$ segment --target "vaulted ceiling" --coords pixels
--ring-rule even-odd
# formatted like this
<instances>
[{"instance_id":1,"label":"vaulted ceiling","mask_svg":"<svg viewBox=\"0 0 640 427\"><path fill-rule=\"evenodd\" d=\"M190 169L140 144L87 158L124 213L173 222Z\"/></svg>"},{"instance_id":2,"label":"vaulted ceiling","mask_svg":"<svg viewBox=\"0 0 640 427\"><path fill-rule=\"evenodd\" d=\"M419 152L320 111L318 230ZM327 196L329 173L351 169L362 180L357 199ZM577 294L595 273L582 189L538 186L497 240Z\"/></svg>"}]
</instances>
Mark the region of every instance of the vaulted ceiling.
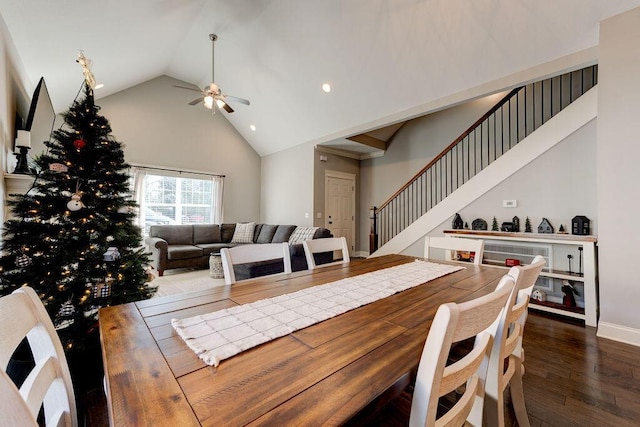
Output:
<instances>
[{"instance_id":1,"label":"vaulted ceiling","mask_svg":"<svg viewBox=\"0 0 640 427\"><path fill-rule=\"evenodd\" d=\"M0 10L33 87L44 76L57 113L66 110L80 88L83 73L75 61L80 48L93 63L93 74L105 87L96 91L97 100L164 74L200 88L210 84L212 63L210 33L219 35L215 47L215 80L224 93L251 100L250 106L229 102L236 112L224 115L262 157L302 143L353 144L344 138L366 134L381 141L406 118L426 113L437 100L481 86L503 77L598 45L598 21L640 5L640 0L321 0L168 0L102 1L0 0ZM184 90L185 105L199 94ZM326 94L320 87L327 81L333 90ZM377 139L375 131L392 124Z\"/></svg>"}]
</instances>

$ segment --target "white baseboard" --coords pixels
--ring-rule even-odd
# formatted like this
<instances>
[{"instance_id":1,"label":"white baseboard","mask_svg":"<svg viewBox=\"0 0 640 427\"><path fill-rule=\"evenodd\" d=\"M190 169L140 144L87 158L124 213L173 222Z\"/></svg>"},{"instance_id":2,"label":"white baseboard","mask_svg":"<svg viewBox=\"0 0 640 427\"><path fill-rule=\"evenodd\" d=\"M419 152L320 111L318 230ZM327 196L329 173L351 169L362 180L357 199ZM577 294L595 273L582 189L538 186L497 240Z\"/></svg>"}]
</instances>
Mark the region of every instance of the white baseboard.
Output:
<instances>
[{"instance_id":1,"label":"white baseboard","mask_svg":"<svg viewBox=\"0 0 640 427\"><path fill-rule=\"evenodd\" d=\"M357 251L352 254L353 257L364 258L365 258L369 257L370 253L367 251Z\"/></svg>"},{"instance_id":2,"label":"white baseboard","mask_svg":"<svg viewBox=\"0 0 640 427\"><path fill-rule=\"evenodd\" d=\"M600 321L598 324L597 335L600 338L604 338L640 347L640 330L623 326Z\"/></svg>"}]
</instances>

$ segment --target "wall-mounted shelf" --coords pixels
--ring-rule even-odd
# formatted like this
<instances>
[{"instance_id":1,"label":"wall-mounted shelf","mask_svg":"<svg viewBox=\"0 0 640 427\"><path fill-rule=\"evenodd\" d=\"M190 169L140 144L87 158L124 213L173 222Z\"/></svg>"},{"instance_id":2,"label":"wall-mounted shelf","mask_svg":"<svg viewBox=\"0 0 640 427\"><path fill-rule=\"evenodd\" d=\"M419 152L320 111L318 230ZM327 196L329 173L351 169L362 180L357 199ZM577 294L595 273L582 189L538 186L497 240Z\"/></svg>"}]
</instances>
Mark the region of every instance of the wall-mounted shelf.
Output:
<instances>
[{"instance_id":1,"label":"wall-mounted shelf","mask_svg":"<svg viewBox=\"0 0 640 427\"><path fill-rule=\"evenodd\" d=\"M554 264L552 259L548 259L547 268L541 272L540 276L552 279L567 280L574 282L582 283L583 287L584 308L580 307L568 307L550 302L538 303L532 299L530 308L584 320L587 326L597 326L598 314L597 287L597 257L596 252L597 236L587 235L522 233L470 230L444 230L446 235L470 238L480 238L485 240L485 246L490 242L515 242L514 244L525 245L531 243L543 247L561 248L582 247L582 273L558 269ZM507 269L501 260L491 259L491 255L485 251L484 264ZM525 259L523 263L527 263Z\"/></svg>"},{"instance_id":2,"label":"wall-mounted shelf","mask_svg":"<svg viewBox=\"0 0 640 427\"><path fill-rule=\"evenodd\" d=\"M35 175L17 174L4 174L5 188L7 196L11 194L25 194L31 187L35 179Z\"/></svg>"}]
</instances>

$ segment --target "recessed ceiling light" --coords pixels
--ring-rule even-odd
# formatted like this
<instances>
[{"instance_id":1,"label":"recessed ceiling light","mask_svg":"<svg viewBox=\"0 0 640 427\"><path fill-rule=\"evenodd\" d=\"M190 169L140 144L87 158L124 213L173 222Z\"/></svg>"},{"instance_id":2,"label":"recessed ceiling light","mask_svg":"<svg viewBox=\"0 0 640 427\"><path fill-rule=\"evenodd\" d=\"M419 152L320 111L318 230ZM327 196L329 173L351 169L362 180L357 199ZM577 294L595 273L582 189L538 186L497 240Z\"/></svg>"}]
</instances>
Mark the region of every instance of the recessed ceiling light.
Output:
<instances>
[{"instance_id":1,"label":"recessed ceiling light","mask_svg":"<svg viewBox=\"0 0 640 427\"><path fill-rule=\"evenodd\" d=\"M105 84L100 83L99 83L95 85L94 88L95 89L100 89L105 86L103 85Z\"/></svg>"},{"instance_id":2,"label":"recessed ceiling light","mask_svg":"<svg viewBox=\"0 0 640 427\"><path fill-rule=\"evenodd\" d=\"M331 85L328 83L324 83L322 86L322 90L326 93L332 92L331 91Z\"/></svg>"},{"instance_id":3,"label":"recessed ceiling light","mask_svg":"<svg viewBox=\"0 0 640 427\"><path fill-rule=\"evenodd\" d=\"M256 126L252 124L253 125L248 126L250 127L250 130L255 131L256 131Z\"/></svg>"}]
</instances>

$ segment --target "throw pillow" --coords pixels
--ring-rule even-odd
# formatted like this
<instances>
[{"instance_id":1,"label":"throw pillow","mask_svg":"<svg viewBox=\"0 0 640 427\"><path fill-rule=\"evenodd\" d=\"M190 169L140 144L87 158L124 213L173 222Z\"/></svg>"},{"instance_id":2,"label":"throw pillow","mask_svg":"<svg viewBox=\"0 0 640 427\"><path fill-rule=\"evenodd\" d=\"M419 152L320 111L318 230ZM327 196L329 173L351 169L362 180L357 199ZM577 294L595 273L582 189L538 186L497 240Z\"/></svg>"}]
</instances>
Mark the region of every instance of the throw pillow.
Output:
<instances>
[{"instance_id":1,"label":"throw pillow","mask_svg":"<svg viewBox=\"0 0 640 427\"><path fill-rule=\"evenodd\" d=\"M296 225L278 225L276 232L273 237L272 243L279 243L288 242L289 239L296 227Z\"/></svg>"},{"instance_id":2,"label":"throw pillow","mask_svg":"<svg viewBox=\"0 0 640 427\"><path fill-rule=\"evenodd\" d=\"M277 225L272 225L264 224L257 239L256 243L264 244L265 243L271 243L275 234L277 229Z\"/></svg>"},{"instance_id":3,"label":"throw pillow","mask_svg":"<svg viewBox=\"0 0 640 427\"><path fill-rule=\"evenodd\" d=\"M315 233L318 227L297 227L291 235L289 239L289 245L299 244L307 240L312 240Z\"/></svg>"},{"instance_id":4,"label":"throw pillow","mask_svg":"<svg viewBox=\"0 0 640 427\"><path fill-rule=\"evenodd\" d=\"M253 243L253 237L255 225L255 222L251 222L247 223L237 223L235 229L234 234L232 238L231 243Z\"/></svg>"}]
</instances>

